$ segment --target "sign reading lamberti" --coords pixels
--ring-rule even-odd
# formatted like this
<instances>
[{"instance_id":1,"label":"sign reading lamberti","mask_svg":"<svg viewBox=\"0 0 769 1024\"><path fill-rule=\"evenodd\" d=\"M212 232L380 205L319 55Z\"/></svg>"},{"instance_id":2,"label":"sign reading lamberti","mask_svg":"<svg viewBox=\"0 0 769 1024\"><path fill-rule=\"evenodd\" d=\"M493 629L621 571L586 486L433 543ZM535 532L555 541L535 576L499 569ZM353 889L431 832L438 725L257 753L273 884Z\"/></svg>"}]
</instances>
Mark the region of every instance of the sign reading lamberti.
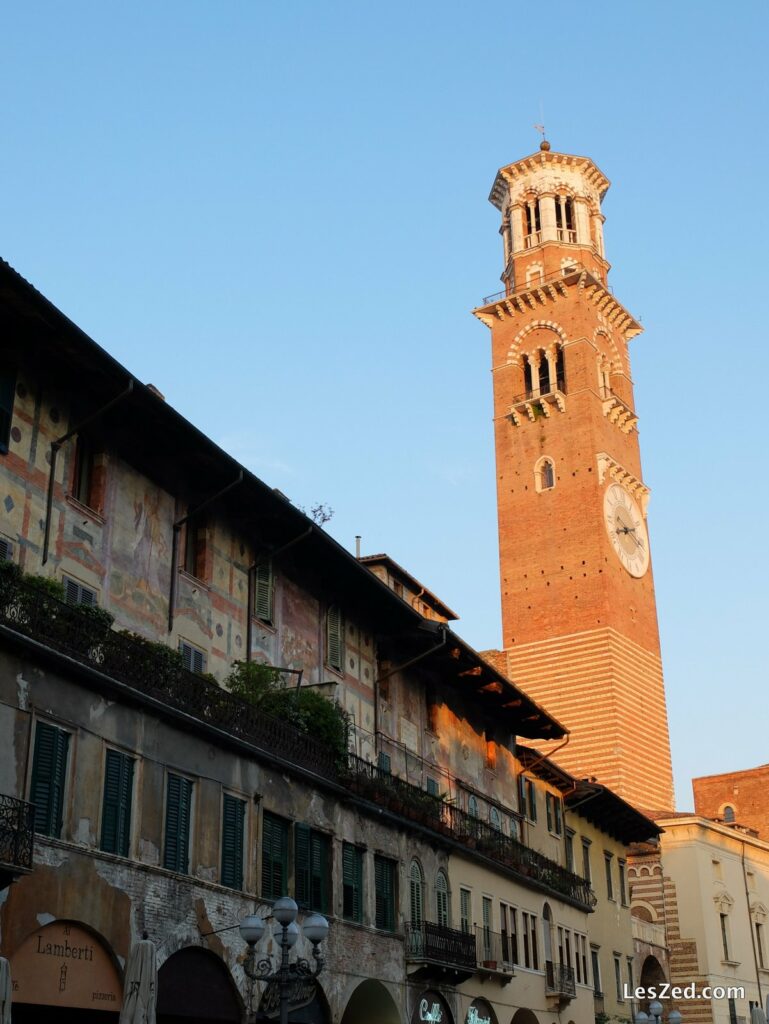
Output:
<instances>
[{"instance_id":1,"label":"sign reading lamberti","mask_svg":"<svg viewBox=\"0 0 769 1024\"><path fill-rule=\"evenodd\" d=\"M85 1009L119 1011L122 1004L122 984L116 967L108 953L94 935L72 922L57 921L43 927L27 938L11 958L11 971L14 1003L26 1003Z\"/></svg>"},{"instance_id":2,"label":"sign reading lamberti","mask_svg":"<svg viewBox=\"0 0 769 1024\"><path fill-rule=\"evenodd\" d=\"M453 1017L443 996L437 990L425 990L417 999L411 1019L411 1024L453 1024Z\"/></svg>"}]
</instances>

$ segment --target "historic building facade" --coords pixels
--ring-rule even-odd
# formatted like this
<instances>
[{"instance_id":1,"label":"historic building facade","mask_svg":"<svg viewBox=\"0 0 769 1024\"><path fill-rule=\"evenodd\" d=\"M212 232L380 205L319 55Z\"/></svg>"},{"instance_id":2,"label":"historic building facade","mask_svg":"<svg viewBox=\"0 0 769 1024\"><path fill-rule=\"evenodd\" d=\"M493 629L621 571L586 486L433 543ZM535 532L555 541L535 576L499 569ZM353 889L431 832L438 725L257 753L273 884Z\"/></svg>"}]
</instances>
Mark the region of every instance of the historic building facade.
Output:
<instances>
[{"instance_id":1,"label":"historic building facade","mask_svg":"<svg viewBox=\"0 0 769 1024\"><path fill-rule=\"evenodd\" d=\"M116 1021L128 951L145 931L159 952L159 1021L241 1021L251 1005L237 922L255 910L268 917L273 899L286 892L331 920L325 969L292 1018L317 1024L391 1024L413 1022L522 1024L593 1023L598 978L613 977L611 959L593 964L593 946L627 957L628 925L621 898L600 895L601 858L611 855L617 894L624 891L618 867L628 843L655 834L655 825L635 812L620 826L601 786L589 790L522 743L564 742L567 729L448 627L453 613L387 556L360 561L178 415L154 388L137 381L4 263L0 267L0 329L7 342L0 361L0 952L11 960L15 1022ZM595 850L592 884L570 829ZM257 987L252 1007L274 1015L270 992Z\"/></svg>"},{"instance_id":2,"label":"historic building facade","mask_svg":"<svg viewBox=\"0 0 769 1024\"><path fill-rule=\"evenodd\" d=\"M504 249L503 293L486 298L474 313L491 331L503 638L499 667L570 726L571 742L556 755L559 763L578 776L593 775L639 807L673 808L673 789L665 699L646 516L649 493L642 476L628 344L642 328L614 296L608 284L601 203L610 183L590 159L553 152L545 141L539 152L500 169L489 199L501 212ZM651 763L644 753L653 747L657 753Z\"/></svg>"}]
</instances>

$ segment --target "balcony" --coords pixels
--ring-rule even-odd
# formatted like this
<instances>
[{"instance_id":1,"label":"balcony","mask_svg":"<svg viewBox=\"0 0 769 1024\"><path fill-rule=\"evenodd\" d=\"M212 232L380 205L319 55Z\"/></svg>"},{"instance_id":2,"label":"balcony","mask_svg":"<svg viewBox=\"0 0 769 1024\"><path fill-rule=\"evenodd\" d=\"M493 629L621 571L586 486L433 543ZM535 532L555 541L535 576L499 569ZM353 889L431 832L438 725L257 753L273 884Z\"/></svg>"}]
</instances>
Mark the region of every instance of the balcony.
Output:
<instances>
[{"instance_id":1,"label":"balcony","mask_svg":"<svg viewBox=\"0 0 769 1024\"><path fill-rule=\"evenodd\" d=\"M550 961L546 961L546 995L558 997L559 1001L567 1001L576 997L576 991L575 974L574 969L568 966Z\"/></svg>"},{"instance_id":2,"label":"balcony","mask_svg":"<svg viewBox=\"0 0 769 1024\"><path fill-rule=\"evenodd\" d=\"M29 873L32 869L34 824L34 806L24 801L5 795L0 795L0 891L8 887L18 876Z\"/></svg>"},{"instance_id":3,"label":"balcony","mask_svg":"<svg viewBox=\"0 0 769 1024\"><path fill-rule=\"evenodd\" d=\"M213 678L194 673L180 665L175 652L165 644L152 642L134 634L113 630L101 609L69 605L53 596L44 589L19 578L17 568L10 563L0 563L0 625L13 634L31 639L49 651L65 657L89 672L98 674L101 685L116 689L129 699L140 699L185 720L188 725L198 722L325 778L338 779L342 767L324 744L289 723L268 715L219 686Z\"/></svg>"},{"instance_id":4,"label":"balcony","mask_svg":"<svg viewBox=\"0 0 769 1024\"><path fill-rule=\"evenodd\" d=\"M449 840L463 846L467 851L493 861L505 868L531 888L552 894L583 910L591 911L596 901L587 881L538 852L480 819L402 779L393 776L371 763L350 754L346 779L350 791Z\"/></svg>"},{"instance_id":5,"label":"balcony","mask_svg":"<svg viewBox=\"0 0 769 1024\"><path fill-rule=\"evenodd\" d=\"M405 932L406 936L405 955L411 977L422 978L439 978L451 984L459 984L476 973L476 943L474 934L431 922L423 921L418 923L407 922Z\"/></svg>"},{"instance_id":6,"label":"balcony","mask_svg":"<svg viewBox=\"0 0 769 1024\"><path fill-rule=\"evenodd\" d=\"M565 412L566 404L566 384L564 376L560 376L556 379L554 387L549 386L529 390L513 398L508 415L515 426L520 426L525 417L532 422L541 417L549 418L552 411Z\"/></svg>"},{"instance_id":7,"label":"balcony","mask_svg":"<svg viewBox=\"0 0 769 1024\"><path fill-rule=\"evenodd\" d=\"M505 985L511 981L514 973L514 966L515 955L512 937L507 933L496 933L483 926L476 926L476 938L478 965L478 973L496 977Z\"/></svg>"}]
</instances>

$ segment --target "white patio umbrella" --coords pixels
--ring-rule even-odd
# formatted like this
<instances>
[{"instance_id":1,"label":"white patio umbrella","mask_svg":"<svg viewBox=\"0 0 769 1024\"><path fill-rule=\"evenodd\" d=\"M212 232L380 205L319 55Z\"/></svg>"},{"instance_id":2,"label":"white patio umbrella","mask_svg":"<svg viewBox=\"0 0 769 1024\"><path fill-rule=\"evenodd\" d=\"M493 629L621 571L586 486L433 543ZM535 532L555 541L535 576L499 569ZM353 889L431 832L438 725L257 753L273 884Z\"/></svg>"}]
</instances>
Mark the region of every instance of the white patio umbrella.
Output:
<instances>
[{"instance_id":1,"label":"white patio umbrella","mask_svg":"<svg viewBox=\"0 0 769 1024\"><path fill-rule=\"evenodd\" d=\"M157 968L155 945L148 939L146 931L133 947L130 954L125 976L123 1005L118 1024L156 1024Z\"/></svg>"},{"instance_id":2,"label":"white patio umbrella","mask_svg":"<svg viewBox=\"0 0 769 1024\"><path fill-rule=\"evenodd\" d=\"M10 963L6 958L0 956L0 1024L11 1024L11 1011L12 993Z\"/></svg>"}]
</instances>

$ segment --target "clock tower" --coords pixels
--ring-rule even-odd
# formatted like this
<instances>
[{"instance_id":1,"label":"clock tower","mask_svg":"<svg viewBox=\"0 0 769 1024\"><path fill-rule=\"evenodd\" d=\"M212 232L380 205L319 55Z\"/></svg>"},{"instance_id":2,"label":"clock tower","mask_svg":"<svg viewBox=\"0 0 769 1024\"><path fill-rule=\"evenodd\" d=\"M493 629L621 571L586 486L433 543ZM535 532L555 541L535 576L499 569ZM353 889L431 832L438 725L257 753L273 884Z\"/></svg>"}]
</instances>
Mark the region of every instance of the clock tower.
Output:
<instances>
[{"instance_id":1,"label":"clock tower","mask_svg":"<svg viewBox=\"0 0 769 1024\"><path fill-rule=\"evenodd\" d=\"M501 213L504 250L503 291L485 300L473 313L491 329L503 637L502 664L510 676L565 724L571 740L554 758L579 777L595 777L635 805L649 809L673 808L673 785L664 688L646 516L649 493L642 476L628 344L642 328L611 292L604 248L601 203L610 183L589 158L552 152L545 141L538 152L499 170L489 198Z\"/></svg>"}]
</instances>

